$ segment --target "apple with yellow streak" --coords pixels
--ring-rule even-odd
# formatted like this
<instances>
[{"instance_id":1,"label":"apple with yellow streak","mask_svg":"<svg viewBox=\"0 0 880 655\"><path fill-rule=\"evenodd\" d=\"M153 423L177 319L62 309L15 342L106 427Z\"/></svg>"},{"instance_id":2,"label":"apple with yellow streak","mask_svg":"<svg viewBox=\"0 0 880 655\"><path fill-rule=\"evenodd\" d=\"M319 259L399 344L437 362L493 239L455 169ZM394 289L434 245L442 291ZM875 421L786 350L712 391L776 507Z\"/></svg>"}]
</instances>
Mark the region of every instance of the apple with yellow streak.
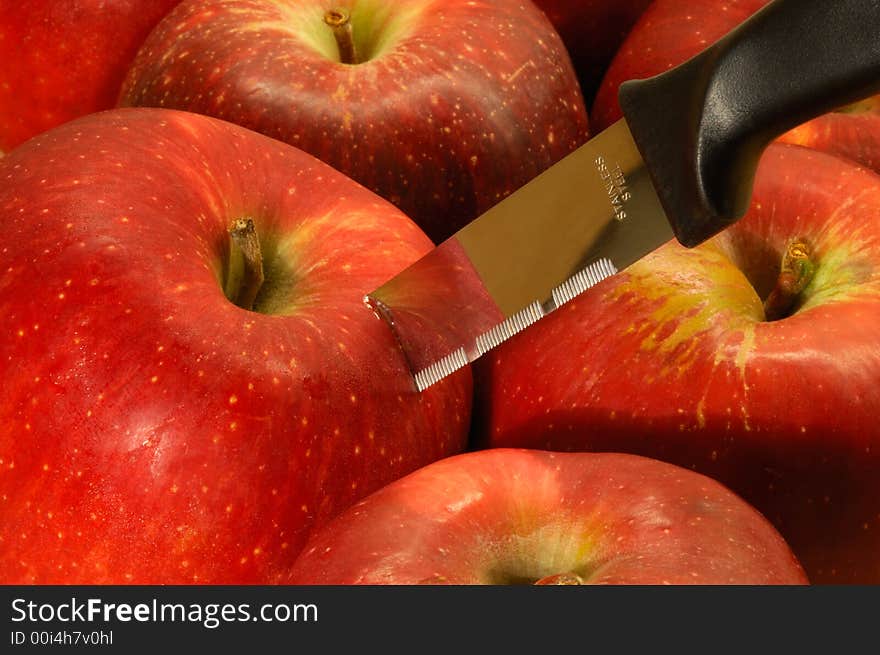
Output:
<instances>
[{"instance_id":1,"label":"apple with yellow streak","mask_svg":"<svg viewBox=\"0 0 880 655\"><path fill-rule=\"evenodd\" d=\"M776 144L766 150L757 175L752 205L746 217L713 240L690 251L672 242L579 297L477 362L477 439L481 446L628 452L662 459L709 475L726 484L765 514L791 545L814 583L880 583L880 385L880 176L836 157L805 148Z\"/></svg>"}]
</instances>

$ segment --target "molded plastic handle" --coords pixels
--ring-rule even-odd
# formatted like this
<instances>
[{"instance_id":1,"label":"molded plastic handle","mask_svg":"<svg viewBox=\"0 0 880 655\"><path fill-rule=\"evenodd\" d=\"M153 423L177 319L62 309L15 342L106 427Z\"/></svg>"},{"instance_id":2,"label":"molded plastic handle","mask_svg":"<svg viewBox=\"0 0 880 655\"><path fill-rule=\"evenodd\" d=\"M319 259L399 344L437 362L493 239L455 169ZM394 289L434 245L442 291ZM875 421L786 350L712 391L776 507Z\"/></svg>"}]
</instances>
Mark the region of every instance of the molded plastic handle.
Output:
<instances>
[{"instance_id":1,"label":"molded plastic handle","mask_svg":"<svg viewBox=\"0 0 880 655\"><path fill-rule=\"evenodd\" d=\"M646 163L677 239L686 247L697 245L740 218L748 208L758 161L765 147L776 137L807 120L880 91L880 0L775 0L705 51L674 69L650 79L629 81L620 86L619 100L628 125Z\"/></svg>"}]
</instances>

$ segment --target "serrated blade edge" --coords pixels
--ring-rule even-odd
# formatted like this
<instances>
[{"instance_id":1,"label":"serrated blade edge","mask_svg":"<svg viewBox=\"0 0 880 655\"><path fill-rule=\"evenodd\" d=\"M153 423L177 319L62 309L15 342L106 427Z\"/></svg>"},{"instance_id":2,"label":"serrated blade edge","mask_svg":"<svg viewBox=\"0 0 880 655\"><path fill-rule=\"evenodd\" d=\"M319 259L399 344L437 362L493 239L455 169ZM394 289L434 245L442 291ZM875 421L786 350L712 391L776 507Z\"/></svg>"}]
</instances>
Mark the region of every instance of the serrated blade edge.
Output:
<instances>
[{"instance_id":1,"label":"serrated blade edge","mask_svg":"<svg viewBox=\"0 0 880 655\"><path fill-rule=\"evenodd\" d=\"M536 300L525 308L478 336L470 349L462 347L428 367L415 374L416 387L421 392L493 349L606 278L619 272L609 258L602 258L571 277L553 290L551 302L546 306Z\"/></svg>"},{"instance_id":2,"label":"serrated blade edge","mask_svg":"<svg viewBox=\"0 0 880 655\"><path fill-rule=\"evenodd\" d=\"M468 365L471 361L463 347L456 350L427 368L416 373L414 377L416 386L419 391L423 391L445 377Z\"/></svg>"},{"instance_id":3,"label":"serrated blade edge","mask_svg":"<svg viewBox=\"0 0 880 655\"><path fill-rule=\"evenodd\" d=\"M604 279L619 272L610 259L602 258L567 280L552 291L552 298L555 309L569 301L587 289L597 284Z\"/></svg>"}]
</instances>

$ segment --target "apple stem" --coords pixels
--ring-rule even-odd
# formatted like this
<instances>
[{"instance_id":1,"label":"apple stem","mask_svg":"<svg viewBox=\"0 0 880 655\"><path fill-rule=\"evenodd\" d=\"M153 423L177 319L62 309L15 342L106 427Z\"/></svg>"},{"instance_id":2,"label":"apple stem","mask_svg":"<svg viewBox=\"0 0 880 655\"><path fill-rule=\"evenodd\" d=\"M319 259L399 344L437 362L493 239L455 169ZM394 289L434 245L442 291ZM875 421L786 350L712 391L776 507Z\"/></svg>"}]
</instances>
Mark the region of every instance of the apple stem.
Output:
<instances>
[{"instance_id":1,"label":"apple stem","mask_svg":"<svg viewBox=\"0 0 880 655\"><path fill-rule=\"evenodd\" d=\"M812 280L816 269L812 256L812 250L804 240L798 239L790 243L782 259L781 269L774 288L764 302L765 321L776 321L790 316L800 295Z\"/></svg>"},{"instance_id":2,"label":"apple stem","mask_svg":"<svg viewBox=\"0 0 880 655\"><path fill-rule=\"evenodd\" d=\"M340 62L344 64L356 64L360 63L356 51L349 11L343 8L335 8L327 11L324 15L324 20L325 24L332 28L339 52Z\"/></svg>"},{"instance_id":3,"label":"apple stem","mask_svg":"<svg viewBox=\"0 0 880 655\"><path fill-rule=\"evenodd\" d=\"M583 579L578 575L572 572L567 573L563 573L546 576L536 581L534 584L543 586L546 585L583 585L584 583Z\"/></svg>"},{"instance_id":4,"label":"apple stem","mask_svg":"<svg viewBox=\"0 0 880 655\"><path fill-rule=\"evenodd\" d=\"M253 310L255 300L265 279L260 242L256 232L253 220L249 218L242 218L234 220L228 230L233 246L238 248L242 255L244 264L243 278L233 302L243 309Z\"/></svg>"}]
</instances>

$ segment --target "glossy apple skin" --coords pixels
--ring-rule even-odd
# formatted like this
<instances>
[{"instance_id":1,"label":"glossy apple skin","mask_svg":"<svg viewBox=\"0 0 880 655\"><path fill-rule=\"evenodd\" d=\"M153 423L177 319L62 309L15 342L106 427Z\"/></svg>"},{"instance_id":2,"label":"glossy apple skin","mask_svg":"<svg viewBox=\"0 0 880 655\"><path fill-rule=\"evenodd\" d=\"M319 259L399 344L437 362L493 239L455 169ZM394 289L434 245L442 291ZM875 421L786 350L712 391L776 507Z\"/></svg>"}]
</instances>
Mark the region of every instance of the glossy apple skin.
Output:
<instances>
[{"instance_id":1,"label":"glossy apple skin","mask_svg":"<svg viewBox=\"0 0 880 655\"><path fill-rule=\"evenodd\" d=\"M167 110L136 109L98 113L47 132L0 159L0 201L5 237L0 307L6 328L0 344L0 515L0 579L5 583L273 583L287 570L311 529L367 493L421 466L465 448L473 387L468 370L419 395L389 327L363 305L363 295L430 249L427 237L396 208L312 157L285 144L212 118ZM229 247L226 226L237 217L251 216L266 239L268 278L289 282L274 284L275 312L270 315L243 310L225 299L220 282Z\"/></svg>"},{"instance_id":2,"label":"glossy apple skin","mask_svg":"<svg viewBox=\"0 0 880 655\"><path fill-rule=\"evenodd\" d=\"M533 450L494 449L464 454L439 461L389 485L356 504L313 537L294 566L289 581L295 584L527 584L559 574L576 573L588 584L806 584L805 573L779 534L759 513L713 479L662 462L632 455L603 453L556 453Z\"/></svg>"},{"instance_id":3,"label":"glossy apple skin","mask_svg":"<svg viewBox=\"0 0 880 655\"><path fill-rule=\"evenodd\" d=\"M592 104L592 100L605 73L617 50L638 18L653 0L534 0L535 4L544 11L559 33L566 47L578 76L582 91L588 106Z\"/></svg>"},{"instance_id":4,"label":"glossy apple skin","mask_svg":"<svg viewBox=\"0 0 880 655\"><path fill-rule=\"evenodd\" d=\"M478 398L477 439L483 446L629 452L665 460L719 479L768 517L792 547L813 582L880 583L880 457L880 259L880 176L835 157L797 146L774 145L763 155L749 214L717 238L690 251L672 242L572 301L480 360L476 375ZM778 273L783 249L800 237L813 244L819 267L793 316L766 323L762 303Z\"/></svg>"},{"instance_id":5,"label":"glossy apple skin","mask_svg":"<svg viewBox=\"0 0 880 655\"><path fill-rule=\"evenodd\" d=\"M124 85L119 104L179 108L215 116L250 128L306 150L396 204L436 241L440 241L587 140L589 130L585 105L565 48L547 18L533 4L498 0L399 0L376 2L396 26L379 25L378 32L398 35L382 54L358 65L342 65L322 16L327 7L325 0L192 0L172 12L147 39ZM374 20L370 2L356 4L351 21ZM312 35L317 33L330 43L327 52L318 51Z\"/></svg>"},{"instance_id":6,"label":"glossy apple skin","mask_svg":"<svg viewBox=\"0 0 880 655\"><path fill-rule=\"evenodd\" d=\"M625 80L651 77L687 60L715 42L767 4L767 0L691 0L686 3L675 0L656 0L641 16L611 62L591 108L591 125L597 133L623 116L617 100L618 88ZM847 158L880 172L880 96L874 96L872 101L841 112L831 112L810 121L781 136L778 141L806 146Z\"/></svg>"},{"instance_id":7,"label":"glossy apple skin","mask_svg":"<svg viewBox=\"0 0 880 655\"><path fill-rule=\"evenodd\" d=\"M122 80L140 45L154 26L179 0L0 0L0 152L9 150L34 135L79 116L114 107Z\"/></svg>"},{"instance_id":8,"label":"glossy apple skin","mask_svg":"<svg viewBox=\"0 0 880 655\"><path fill-rule=\"evenodd\" d=\"M876 95L840 111L827 114L799 126L779 137L778 141L818 149L851 160L880 173L880 95Z\"/></svg>"}]
</instances>

